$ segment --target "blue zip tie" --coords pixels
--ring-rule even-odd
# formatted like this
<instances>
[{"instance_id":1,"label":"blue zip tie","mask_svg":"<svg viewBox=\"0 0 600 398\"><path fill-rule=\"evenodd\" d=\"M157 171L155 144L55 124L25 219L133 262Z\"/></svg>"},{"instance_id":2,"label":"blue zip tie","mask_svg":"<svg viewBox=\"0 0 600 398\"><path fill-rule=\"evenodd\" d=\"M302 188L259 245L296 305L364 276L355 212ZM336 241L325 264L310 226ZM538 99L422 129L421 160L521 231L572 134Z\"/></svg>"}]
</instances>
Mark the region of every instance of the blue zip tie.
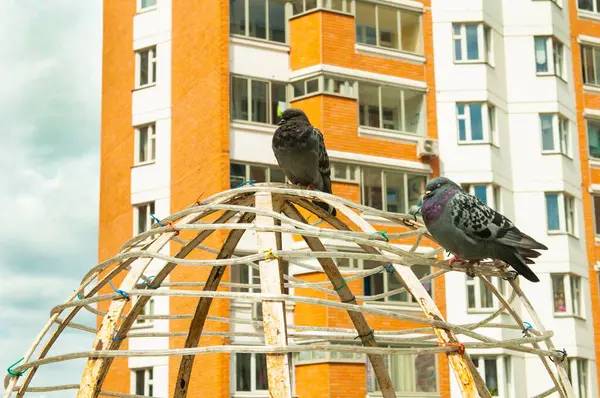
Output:
<instances>
[{"instance_id":1,"label":"blue zip tie","mask_svg":"<svg viewBox=\"0 0 600 398\"><path fill-rule=\"evenodd\" d=\"M375 338L374 334L374 330L372 328L370 332L370 333L366 335L362 336L358 336L354 338L356 339L360 338L363 344L365 344L374 339ZM370 338L366 340L362 340L363 337L366 337L370 335L371 336Z\"/></svg>"},{"instance_id":2,"label":"blue zip tie","mask_svg":"<svg viewBox=\"0 0 600 398\"><path fill-rule=\"evenodd\" d=\"M390 262L385 268L385 269L388 273L393 274L395 270L394 269L392 264Z\"/></svg>"},{"instance_id":3,"label":"blue zip tie","mask_svg":"<svg viewBox=\"0 0 600 398\"><path fill-rule=\"evenodd\" d=\"M108 282L114 291L119 294L128 301L130 300L130 294L120 289L116 289L112 283L112 282L110 279Z\"/></svg>"},{"instance_id":4,"label":"blue zip tie","mask_svg":"<svg viewBox=\"0 0 600 398\"><path fill-rule=\"evenodd\" d=\"M344 278L343 281L344 281L342 285L337 288L334 288L335 291L338 292L345 286L347 285L346 281Z\"/></svg>"},{"instance_id":5,"label":"blue zip tie","mask_svg":"<svg viewBox=\"0 0 600 398\"><path fill-rule=\"evenodd\" d=\"M533 328L531 324L528 322L523 322L524 326L525 324L526 326L522 331L523 335L526 336L526 332L529 330Z\"/></svg>"},{"instance_id":6,"label":"blue zip tie","mask_svg":"<svg viewBox=\"0 0 600 398\"><path fill-rule=\"evenodd\" d=\"M116 337L119 332L119 330L115 330L112 340L115 341L121 341L125 339L127 337L125 336L124 336L120 338L118 338Z\"/></svg>"},{"instance_id":7,"label":"blue zip tie","mask_svg":"<svg viewBox=\"0 0 600 398\"><path fill-rule=\"evenodd\" d=\"M387 235L387 231L383 230L385 231L379 232L375 232L374 234L380 235L384 238L386 242L389 242L389 239Z\"/></svg>"},{"instance_id":8,"label":"blue zip tie","mask_svg":"<svg viewBox=\"0 0 600 398\"><path fill-rule=\"evenodd\" d=\"M10 375L19 377L23 375L26 371L26 370L22 372L16 372L11 369L20 363L20 362L24 360L24 357L20 359L7 368L7 371Z\"/></svg>"},{"instance_id":9,"label":"blue zip tie","mask_svg":"<svg viewBox=\"0 0 600 398\"><path fill-rule=\"evenodd\" d=\"M163 227L165 226L154 214L150 213L150 215L159 225Z\"/></svg>"},{"instance_id":10,"label":"blue zip tie","mask_svg":"<svg viewBox=\"0 0 600 398\"><path fill-rule=\"evenodd\" d=\"M248 180L246 180L242 183L235 187L237 188L244 187L242 186L249 185L254 186L254 184L256 181L252 179Z\"/></svg>"},{"instance_id":11,"label":"blue zip tie","mask_svg":"<svg viewBox=\"0 0 600 398\"><path fill-rule=\"evenodd\" d=\"M150 285L150 280L154 278L154 275L152 276L147 277L148 280L145 280L143 284L146 286L147 286L147 288L155 290L156 289L158 289L158 286L156 286Z\"/></svg>"},{"instance_id":12,"label":"blue zip tie","mask_svg":"<svg viewBox=\"0 0 600 398\"><path fill-rule=\"evenodd\" d=\"M84 298L82 296L81 293L78 293L77 296L78 299L81 300ZM75 292L75 290L72 291Z\"/></svg>"}]
</instances>

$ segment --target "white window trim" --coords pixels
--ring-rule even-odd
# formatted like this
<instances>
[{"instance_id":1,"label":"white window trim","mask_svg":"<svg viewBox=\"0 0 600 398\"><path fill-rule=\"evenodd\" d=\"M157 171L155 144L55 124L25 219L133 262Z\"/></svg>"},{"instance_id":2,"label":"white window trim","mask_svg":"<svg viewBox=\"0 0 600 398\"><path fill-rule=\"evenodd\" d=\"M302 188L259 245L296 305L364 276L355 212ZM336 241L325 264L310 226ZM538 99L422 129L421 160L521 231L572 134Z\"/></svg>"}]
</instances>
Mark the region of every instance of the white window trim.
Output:
<instances>
[{"instance_id":1,"label":"white window trim","mask_svg":"<svg viewBox=\"0 0 600 398\"><path fill-rule=\"evenodd\" d=\"M380 44L379 15L379 7L383 6L387 8L391 8L394 6L390 4L382 4L374 3L375 7L375 21L376 41L375 45L358 42L355 43L368 47L375 47L379 49L384 49L389 51L421 56L424 56L424 47L423 42L424 38L423 31L423 10L419 10L413 9L396 7L396 30L398 45L400 48L402 40L401 19L401 12L405 13L418 14L419 20L419 37L417 47L419 48L414 52L399 48L394 48L382 46ZM357 0L353 0L352 10L355 16L355 28L358 32L358 28L356 14L356 8L355 3ZM360 2L367 4L373 4L373 2L359 0Z\"/></svg>"},{"instance_id":2,"label":"white window trim","mask_svg":"<svg viewBox=\"0 0 600 398\"><path fill-rule=\"evenodd\" d=\"M585 319L585 307L583 289L583 278L579 275L571 273L551 273L551 299L553 314L555 318L566 317L573 317ZM566 312L556 312L554 309L554 286L552 276L563 276L563 289L565 297ZM575 279L579 281L579 288L578 307L576 312L574 306L572 288L572 279Z\"/></svg>"},{"instance_id":3,"label":"white window trim","mask_svg":"<svg viewBox=\"0 0 600 398\"><path fill-rule=\"evenodd\" d=\"M230 76L230 85L233 86L232 83L233 78L246 79L247 85L248 107L247 111L248 113L248 119L246 120L233 118L233 112L230 112L231 122L255 125L258 126L277 126L271 119L272 118L271 109L272 82L287 87L285 82L252 77L246 75L232 74ZM266 98L267 110L267 117L268 119L266 123L252 121L252 81L258 81L263 83L267 83L267 94ZM283 109L281 109L282 112L289 107L289 90L285 90L285 104ZM231 86L230 91L230 110L233 105L233 90Z\"/></svg>"},{"instance_id":4,"label":"white window trim","mask_svg":"<svg viewBox=\"0 0 600 398\"><path fill-rule=\"evenodd\" d=\"M353 353L354 358L344 358L334 357L334 351L305 351L296 353L294 362L296 366L324 363L354 363L365 364L365 355L361 353ZM335 346L337 342L326 340L307 340L299 344L313 345L314 344ZM302 354L310 354L311 358L309 359L302 359L300 358ZM323 358L312 358L317 352L324 355ZM348 343L343 341L339 344L346 344Z\"/></svg>"},{"instance_id":5,"label":"white window trim","mask_svg":"<svg viewBox=\"0 0 600 398\"><path fill-rule=\"evenodd\" d=\"M584 64L583 59L583 47L591 48L593 52L600 52L600 43L596 43L580 42L581 63ZM582 80L584 87L594 90L600 88L600 81L597 83L583 82L584 77L585 79L585 74L582 75ZM600 66L596 62L597 58L593 55L592 61L594 73L600 76Z\"/></svg>"},{"instance_id":6,"label":"white window trim","mask_svg":"<svg viewBox=\"0 0 600 398\"><path fill-rule=\"evenodd\" d=\"M498 146L498 128L496 107L492 103L480 101L482 102L456 102L455 107L457 135L457 141L459 145L467 145L490 144ZM473 140L471 127L470 112L471 105L475 105L476 104L482 105L482 120L483 140ZM460 140L460 128L459 121L461 120L465 120L465 140ZM463 116L458 113L458 105L464 105L465 113Z\"/></svg>"},{"instance_id":7,"label":"white window trim","mask_svg":"<svg viewBox=\"0 0 600 398\"><path fill-rule=\"evenodd\" d=\"M318 95L328 95L356 99L358 98L358 82L354 80L351 80L346 77L332 74L325 74L321 73L316 75L311 74L311 75L300 80L296 79L288 84L286 96L292 101L296 101ZM340 81L344 82L342 93L337 93L333 91L333 87L334 81ZM309 93L307 91L308 82L315 80L318 82L317 90ZM302 84L304 94L296 96L294 92L294 84Z\"/></svg>"},{"instance_id":8,"label":"white window trim","mask_svg":"<svg viewBox=\"0 0 600 398\"><path fill-rule=\"evenodd\" d=\"M465 191L474 196L475 196L475 187L485 185L486 187L486 205L491 208L498 212L502 212L502 190L500 186L492 183L462 183L461 185Z\"/></svg>"},{"instance_id":9,"label":"white window trim","mask_svg":"<svg viewBox=\"0 0 600 398\"><path fill-rule=\"evenodd\" d=\"M137 13L141 13L150 11L155 10L157 9L159 0L156 1L156 4L152 5L153 6L144 7L142 6L143 0L137 0Z\"/></svg>"},{"instance_id":10,"label":"white window trim","mask_svg":"<svg viewBox=\"0 0 600 398\"><path fill-rule=\"evenodd\" d=\"M245 166L245 181L249 181L251 179L250 176L251 175L250 168L252 166L259 167L267 169L265 174L267 181L265 182L271 182L271 173L272 169L276 169L280 168L276 165L263 164L240 161L234 159L230 159L230 164L234 164L241 165ZM287 183L291 183L286 176L285 181Z\"/></svg>"},{"instance_id":11,"label":"white window trim","mask_svg":"<svg viewBox=\"0 0 600 398\"><path fill-rule=\"evenodd\" d=\"M541 37L546 39L545 45L546 57L546 62L548 65L548 72L538 72L536 69L536 75L541 76L555 76L566 82L566 62L565 57L566 53L564 44L556 38L552 36L534 36L534 68L537 62L535 51L535 38ZM560 54L561 58L560 63L560 69L558 72L556 69L556 63L554 57L554 53L553 48L555 44L560 46L561 50Z\"/></svg>"},{"instance_id":12,"label":"white window trim","mask_svg":"<svg viewBox=\"0 0 600 398\"><path fill-rule=\"evenodd\" d=\"M546 219L548 214L546 194L558 194L559 230L549 230L546 232L550 235L565 234L571 235L569 236L577 237L578 226L577 213L577 204L575 201L575 197L564 192L548 191L544 193L544 201L546 212ZM573 220L567 222L567 218L565 202L565 197L572 200L573 208ZM573 228L571 232L567 227L571 223Z\"/></svg>"},{"instance_id":13,"label":"white window trim","mask_svg":"<svg viewBox=\"0 0 600 398\"><path fill-rule=\"evenodd\" d=\"M483 380L485 380L485 359L495 359L496 363L496 373L498 389L498 395L492 396L495 398L506 398L514 396L513 385L513 366L511 356L507 355L472 355L473 360L478 359L478 365L477 369ZM511 374L507 375L507 368L510 367ZM506 366L508 361L511 365Z\"/></svg>"},{"instance_id":14,"label":"white window trim","mask_svg":"<svg viewBox=\"0 0 600 398\"><path fill-rule=\"evenodd\" d=\"M387 192L387 185L385 176L385 172L402 173L403 175L403 192L405 193L404 202L404 207L407 212L411 212L408 193L408 175L425 177L427 182L427 175L417 172L390 169L378 167L367 167L365 168L379 169L380 173L381 180L382 200L382 205L383 211L387 211L387 195L383 193ZM360 170L360 196L361 204L365 205L363 198L363 189L365 186L363 169L361 166Z\"/></svg>"},{"instance_id":15,"label":"white window trim","mask_svg":"<svg viewBox=\"0 0 600 398\"><path fill-rule=\"evenodd\" d=\"M576 5L578 14L588 17L588 16L594 19L599 18L600 18L600 9L598 9L598 2L597 4L595 0L592 1L592 6L594 10L592 11L580 9L578 5L577 6Z\"/></svg>"},{"instance_id":16,"label":"white window trim","mask_svg":"<svg viewBox=\"0 0 600 398\"><path fill-rule=\"evenodd\" d=\"M485 63L493 67L494 65L494 48L493 31L491 27L482 22L456 22L451 24L452 34L453 62L457 64L470 64ZM480 58L473 60L467 60L467 47L466 26L468 25L477 25L478 53ZM461 44L461 60L457 60L456 53L455 40L460 40ZM460 32L457 36L454 31L454 26L456 25L460 26Z\"/></svg>"},{"instance_id":17,"label":"white window trim","mask_svg":"<svg viewBox=\"0 0 600 398\"><path fill-rule=\"evenodd\" d=\"M135 368L131 369L131 391L134 395L136 391L136 371L144 371L144 395L149 396L150 392L150 386L154 387L154 377L155 373L153 367L148 367L144 368ZM150 379L150 370L152 370L153 375L153 379ZM153 390L153 395L155 392Z\"/></svg>"},{"instance_id":18,"label":"white window trim","mask_svg":"<svg viewBox=\"0 0 600 398\"><path fill-rule=\"evenodd\" d=\"M262 38L250 36L250 23L249 0L244 0L244 8L245 30L244 34L234 33L229 34L232 37L241 38L264 43L288 46L289 44L289 25L288 20L291 15L286 6L284 12L285 42L276 41L269 39L269 27L270 21L269 14L269 10L270 0L265 0L265 31L268 38ZM229 20L227 24L231 24Z\"/></svg>"},{"instance_id":19,"label":"white window trim","mask_svg":"<svg viewBox=\"0 0 600 398\"><path fill-rule=\"evenodd\" d=\"M135 329L152 328L154 325L154 319L137 319L131 327L131 329ZM150 316L155 314L155 298L151 297L146 304L143 309L140 315L148 315ZM134 305L139 299L138 295L133 297L132 305Z\"/></svg>"},{"instance_id":20,"label":"white window trim","mask_svg":"<svg viewBox=\"0 0 600 398\"><path fill-rule=\"evenodd\" d=\"M147 201L149 202L138 203L134 205L134 235L138 235L140 233L148 231L154 221L150 215L151 211L151 206L156 206L155 201ZM146 206L146 213L147 211L146 218L146 231L139 231L139 227L140 207L142 206Z\"/></svg>"},{"instance_id":21,"label":"white window trim","mask_svg":"<svg viewBox=\"0 0 600 398\"><path fill-rule=\"evenodd\" d=\"M571 159L572 159L572 132L571 123L569 119L559 113L540 113L538 118L540 137L540 146L542 154L561 154ZM541 115L552 115L552 133L554 150L543 150ZM564 148L563 133L566 135L566 142L567 148ZM566 126L566 131L562 128Z\"/></svg>"},{"instance_id":22,"label":"white window trim","mask_svg":"<svg viewBox=\"0 0 600 398\"><path fill-rule=\"evenodd\" d=\"M403 135L417 137L427 136L427 111L426 104L427 100L426 93L419 90L403 87L391 86L385 85L388 88L396 89L400 91L400 117L402 125L399 129L387 129L382 127L384 121L383 117L382 96L382 89L384 85L378 84L367 83L368 85L377 87L378 91L378 107L380 127L374 127L360 124L360 108L361 104L360 97L360 86L357 92L358 99L357 104L359 116L359 130L362 128L383 132L391 133L395 135ZM414 133L406 131L406 110L405 91L411 91L420 93L423 95L423 99L420 112L419 113L419 125L418 129L422 130ZM366 83L358 83L362 85ZM368 111L366 117L368 116Z\"/></svg>"},{"instance_id":23,"label":"white window trim","mask_svg":"<svg viewBox=\"0 0 600 398\"><path fill-rule=\"evenodd\" d=\"M498 298L492 293L492 307L483 307L481 301L481 291L487 287L481 279L477 277L470 279L465 275L465 286L474 286L475 303L475 307L469 307L468 288L466 289L466 297L465 295L466 303L467 313L491 313L496 311L500 305ZM504 290L504 281L500 278L496 277L492 277L492 283L501 294Z\"/></svg>"},{"instance_id":24,"label":"white window trim","mask_svg":"<svg viewBox=\"0 0 600 398\"><path fill-rule=\"evenodd\" d=\"M152 81L154 75L155 75L154 71L157 67L157 45L152 46L136 50L135 53L135 89L141 89L151 87L156 85L156 81ZM148 52L148 83L144 85L140 84L141 72L141 53L145 53L143 52ZM158 75L156 77L158 80Z\"/></svg>"},{"instance_id":25,"label":"white window trim","mask_svg":"<svg viewBox=\"0 0 600 398\"><path fill-rule=\"evenodd\" d=\"M580 390L582 387L586 389L585 397L591 398L590 389L591 391L590 381L590 369L589 362L590 362L587 358L575 357L573 358L568 358L567 366L569 367L569 372L571 375L573 389L577 398L581 398ZM586 385L582 386L580 385L579 374L579 364L582 363L582 367L584 367L587 374L586 381Z\"/></svg>"},{"instance_id":26,"label":"white window trim","mask_svg":"<svg viewBox=\"0 0 600 398\"><path fill-rule=\"evenodd\" d=\"M139 166L144 165L156 163L156 159L151 157L152 153L156 153L155 149L156 143L156 126L155 122L137 126L134 129L135 133L134 144L134 149L135 153L134 158L134 166ZM139 154L140 142L141 136L140 129L145 127L149 128L148 129L147 138L148 142L146 146L146 161L139 161Z\"/></svg>"},{"instance_id":27,"label":"white window trim","mask_svg":"<svg viewBox=\"0 0 600 398\"><path fill-rule=\"evenodd\" d=\"M356 184L360 184L361 177L360 176L360 166L353 164L337 162L330 162L331 176L331 181L346 183ZM335 176L336 169L344 168L345 172L345 177L341 178ZM351 172L350 171L351 168L354 168L354 177L353 180L350 176Z\"/></svg>"},{"instance_id":28,"label":"white window trim","mask_svg":"<svg viewBox=\"0 0 600 398\"><path fill-rule=\"evenodd\" d=\"M584 115L585 125L585 134L587 145L587 151L590 164L597 167L600 166L600 157L595 157L591 155L589 143L589 126L590 122L597 124L600 128L600 116L595 115L593 116L589 116Z\"/></svg>"}]
</instances>

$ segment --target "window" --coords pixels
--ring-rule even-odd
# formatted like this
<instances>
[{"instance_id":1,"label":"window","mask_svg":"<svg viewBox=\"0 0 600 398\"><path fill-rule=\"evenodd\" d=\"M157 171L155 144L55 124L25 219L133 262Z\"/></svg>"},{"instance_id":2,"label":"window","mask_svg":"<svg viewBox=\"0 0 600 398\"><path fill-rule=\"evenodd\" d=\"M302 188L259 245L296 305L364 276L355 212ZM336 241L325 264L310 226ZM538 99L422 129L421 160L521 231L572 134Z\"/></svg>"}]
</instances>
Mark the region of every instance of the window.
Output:
<instances>
[{"instance_id":1,"label":"window","mask_svg":"<svg viewBox=\"0 0 600 398\"><path fill-rule=\"evenodd\" d=\"M396 87L371 85L366 83L359 83L359 122L360 126L391 130L414 134L424 134L425 123L424 110L425 96L423 92Z\"/></svg>"},{"instance_id":2,"label":"window","mask_svg":"<svg viewBox=\"0 0 600 398\"><path fill-rule=\"evenodd\" d=\"M537 75L555 75L564 79L565 78L564 63L564 48L563 44L553 37L547 36L536 36L534 39L536 70Z\"/></svg>"},{"instance_id":3,"label":"window","mask_svg":"<svg viewBox=\"0 0 600 398\"><path fill-rule=\"evenodd\" d=\"M137 234L145 232L149 230L153 222L153 220L149 214L154 214L155 210L155 202L148 202L150 203L140 204L135 206L134 213L134 220L136 228Z\"/></svg>"},{"instance_id":4,"label":"window","mask_svg":"<svg viewBox=\"0 0 600 398\"><path fill-rule=\"evenodd\" d=\"M493 65L492 31L490 27L482 23L453 23L452 26L453 31L454 57L455 62L459 63L478 62L485 62Z\"/></svg>"},{"instance_id":5,"label":"window","mask_svg":"<svg viewBox=\"0 0 600 398\"><path fill-rule=\"evenodd\" d=\"M286 39L286 29L287 21L285 15L285 2L282 0L230 0L230 34L239 35L271 41L285 43Z\"/></svg>"},{"instance_id":6,"label":"window","mask_svg":"<svg viewBox=\"0 0 600 398\"><path fill-rule=\"evenodd\" d=\"M574 197L563 193L546 193L547 228L549 232L565 232L574 235L575 233L575 206Z\"/></svg>"},{"instance_id":7,"label":"window","mask_svg":"<svg viewBox=\"0 0 600 398\"><path fill-rule=\"evenodd\" d=\"M583 312L581 307L582 301L581 280L580 276L572 274L551 274L552 281L554 312L556 314L564 314L582 316Z\"/></svg>"},{"instance_id":8,"label":"window","mask_svg":"<svg viewBox=\"0 0 600 398\"><path fill-rule=\"evenodd\" d=\"M570 152L570 127L569 120L560 114L554 113L548 114L539 114L542 146L542 153L560 153L569 156Z\"/></svg>"},{"instance_id":9,"label":"window","mask_svg":"<svg viewBox=\"0 0 600 398\"><path fill-rule=\"evenodd\" d=\"M156 7L157 3L157 0L139 0L138 5L139 3L139 9L142 10L150 9Z\"/></svg>"},{"instance_id":10,"label":"window","mask_svg":"<svg viewBox=\"0 0 600 398\"><path fill-rule=\"evenodd\" d=\"M338 76L324 75L320 75L291 83L291 98L297 98L312 94L320 94L325 93L338 95L351 98L356 98L357 88L356 90L357 83Z\"/></svg>"},{"instance_id":11,"label":"window","mask_svg":"<svg viewBox=\"0 0 600 398\"><path fill-rule=\"evenodd\" d=\"M143 395L153 397L153 368L146 368L144 369L137 369L133 370L134 383L136 395Z\"/></svg>"},{"instance_id":12,"label":"window","mask_svg":"<svg viewBox=\"0 0 600 398\"><path fill-rule=\"evenodd\" d=\"M467 306L468 310L479 311L483 311L492 310L498 308L499 303L497 298L494 295L487 287L485 283L479 278L475 278L467 275L466 283L467 289ZM498 290L504 295L504 282L501 278L491 277L491 281Z\"/></svg>"},{"instance_id":13,"label":"window","mask_svg":"<svg viewBox=\"0 0 600 398\"><path fill-rule=\"evenodd\" d=\"M320 6L317 0L291 0L292 6L293 15L295 15L310 11L319 8L321 8L338 11L346 13L351 13L351 0L321 0L322 4Z\"/></svg>"},{"instance_id":14,"label":"window","mask_svg":"<svg viewBox=\"0 0 600 398\"><path fill-rule=\"evenodd\" d=\"M389 292L403 287L393 274L388 272L382 272L366 277L363 282L364 296L374 296ZM413 303L417 303L413 296L404 290L403 292L389 296L376 299L377 302L394 303L403 303L408 304ZM411 268L419 280L432 273L429 266L421 265L416 265ZM362 269L372 269L382 265L387 265L376 261L366 260L362 260ZM429 295L432 296L432 280L422 283Z\"/></svg>"},{"instance_id":15,"label":"window","mask_svg":"<svg viewBox=\"0 0 600 398\"><path fill-rule=\"evenodd\" d=\"M150 316L154 315L154 298L150 298L140 313L140 315L145 316ZM150 325L154 322L153 321L152 319L141 319L138 317L135 322L136 327L137 326L142 325ZM137 299L134 300L137 301Z\"/></svg>"},{"instance_id":16,"label":"window","mask_svg":"<svg viewBox=\"0 0 600 398\"><path fill-rule=\"evenodd\" d=\"M407 10L359 1L356 1L356 42L358 43L415 53L422 53L421 15Z\"/></svg>"},{"instance_id":17,"label":"window","mask_svg":"<svg viewBox=\"0 0 600 398\"><path fill-rule=\"evenodd\" d=\"M488 206L493 209L497 211L501 211L501 190L499 186L492 184L461 184L461 188L466 192L478 198Z\"/></svg>"},{"instance_id":18,"label":"window","mask_svg":"<svg viewBox=\"0 0 600 398\"><path fill-rule=\"evenodd\" d=\"M600 159L600 120L587 120L588 145L589 151L589 155L591 158Z\"/></svg>"},{"instance_id":19,"label":"window","mask_svg":"<svg viewBox=\"0 0 600 398\"><path fill-rule=\"evenodd\" d=\"M137 78L136 76L137 88L147 87L156 83L157 65L157 51L156 46L142 50L136 51L136 70Z\"/></svg>"},{"instance_id":20,"label":"window","mask_svg":"<svg viewBox=\"0 0 600 398\"><path fill-rule=\"evenodd\" d=\"M268 390L268 382L266 360L266 354L256 353L258 354L248 353L238 353L234 355L235 361L235 367L236 391L246 391L251 392Z\"/></svg>"},{"instance_id":21,"label":"window","mask_svg":"<svg viewBox=\"0 0 600 398\"><path fill-rule=\"evenodd\" d=\"M331 173L331 180L334 181L344 182L355 183L359 182L360 176L358 166L349 164L337 163L330 163Z\"/></svg>"},{"instance_id":22,"label":"window","mask_svg":"<svg viewBox=\"0 0 600 398\"><path fill-rule=\"evenodd\" d=\"M281 113L287 106L286 97L286 85L283 83L259 80L236 76L231 76L231 114L232 120L238 120L252 122L271 124L276 124L279 122Z\"/></svg>"},{"instance_id":23,"label":"window","mask_svg":"<svg viewBox=\"0 0 600 398\"><path fill-rule=\"evenodd\" d=\"M419 204L425 191L426 180L426 176L406 173L405 172L368 167L361 167L361 203L374 208L391 212L404 213L413 213L419 208Z\"/></svg>"},{"instance_id":24,"label":"window","mask_svg":"<svg viewBox=\"0 0 600 398\"><path fill-rule=\"evenodd\" d=\"M589 393L588 360L583 358L568 358L567 370L569 380L571 383L575 392L576 398L587 398L592 396Z\"/></svg>"},{"instance_id":25,"label":"window","mask_svg":"<svg viewBox=\"0 0 600 398\"><path fill-rule=\"evenodd\" d=\"M365 354L348 352L324 351L302 351L297 354L296 365L320 363L328 362L333 363L365 363ZM322 343L331 345L342 344L347 344L347 342L340 343L328 341Z\"/></svg>"},{"instance_id":26,"label":"window","mask_svg":"<svg viewBox=\"0 0 600 398\"><path fill-rule=\"evenodd\" d=\"M431 354L420 354L416 355L383 355L385 363L390 375L395 391L399 393L409 392L430 393L434 393L438 391L437 382L437 376L435 355ZM367 392L378 392L380 389L371 364L367 359Z\"/></svg>"},{"instance_id":27,"label":"window","mask_svg":"<svg viewBox=\"0 0 600 398\"><path fill-rule=\"evenodd\" d=\"M230 163L230 188L235 188L246 181L253 180L258 183L263 182L276 182L285 183L286 180L284 172L278 167L271 167L262 165L234 163Z\"/></svg>"},{"instance_id":28,"label":"window","mask_svg":"<svg viewBox=\"0 0 600 398\"><path fill-rule=\"evenodd\" d=\"M587 11L595 13L600 13L600 0L579 0L577 1L578 5L578 9L581 11Z\"/></svg>"},{"instance_id":29,"label":"window","mask_svg":"<svg viewBox=\"0 0 600 398\"><path fill-rule=\"evenodd\" d=\"M506 398L512 395L512 383L511 358L508 356L472 356L473 362L479 373L483 379L492 397L502 397ZM498 370L504 368L505 372L503 376Z\"/></svg>"},{"instance_id":30,"label":"window","mask_svg":"<svg viewBox=\"0 0 600 398\"><path fill-rule=\"evenodd\" d=\"M586 45L581 45L582 72L583 80L584 84L600 86L600 47L596 46Z\"/></svg>"},{"instance_id":31,"label":"window","mask_svg":"<svg viewBox=\"0 0 600 398\"><path fill-rule=\"evenodd\" d=\"M317 0L293 0L291 1L292 5L293 15L295 15L309 11L317 8Z\"/></svg>"},{"instance_id":32,"label":"window","mask_svg":"<svg viewBox=\"0 0 600 398\"><path fill-rule=\"evenodd\" d=\"M488 143L496 141L496 114L494 105L486 103L456 103L458 130L458 139L459 143L476 142Z\"/></svg>"},{"instance_id":33,"label":"window","mask_svg":"<svg viewBox=\"0 0 600 398\"><path fill-rule=\"evenodd\" d=\"M594 216L595 222L595 233L596 235L600 235L600 195L593 195Z\"/></svg>"},{"instance_id":34,"label":"window","mask_svg":"<svg viewBox=\"0 0 600 398\"><path fill-rule=\"evenodd\" d=\"M152 162L156 159L156 143L155 124L154 123L135 128L135 143L136 147L135 152L135 164L140 164Z\"/></svg>"}]
</instances>

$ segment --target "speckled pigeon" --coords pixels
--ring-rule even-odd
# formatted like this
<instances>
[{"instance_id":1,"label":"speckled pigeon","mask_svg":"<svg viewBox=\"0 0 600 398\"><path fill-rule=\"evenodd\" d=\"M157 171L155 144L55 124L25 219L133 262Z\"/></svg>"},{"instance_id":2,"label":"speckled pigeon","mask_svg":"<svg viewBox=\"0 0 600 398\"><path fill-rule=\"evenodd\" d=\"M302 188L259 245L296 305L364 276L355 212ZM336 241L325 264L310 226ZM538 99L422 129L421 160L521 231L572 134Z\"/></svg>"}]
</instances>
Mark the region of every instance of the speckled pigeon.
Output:
<instances>
[{"instance_id":1,"label":"speckled pigeon","mask_svg":"<svg viewBox=\"0 0 600 398\"><path fill-rule=\"evenodd\" d=\"M331 185L329 160L322 133L315 127L311 125L306 115L301 109L289 108L282 113L279 125L273 136L272 147L278 163L289 180L294 184L332 194ZM314 204L324 209L335 217L336 209L324 202L314 201Z\"/></svg>"},{"instance_id":2,"label":"speckled pigeon","mask_svg":"<svg viewBox=\"0 0 600 398\"><path fill-rule=\"evenodd\" d=\"M437 177L428 182L421 210L424 222L431 235L437 240L439 244L454 255L450 262L462 259L473 261L478 261L488 258L501 260L510 265L520 274L532 282L539 282L539 279L527 264L534 264L533 258L538 258L541 254L533 249L547 250L548 248L522 232L508 219L483 203L480 199L465 192L455 183L446 177Z\"/></svg>"}]
</instances>

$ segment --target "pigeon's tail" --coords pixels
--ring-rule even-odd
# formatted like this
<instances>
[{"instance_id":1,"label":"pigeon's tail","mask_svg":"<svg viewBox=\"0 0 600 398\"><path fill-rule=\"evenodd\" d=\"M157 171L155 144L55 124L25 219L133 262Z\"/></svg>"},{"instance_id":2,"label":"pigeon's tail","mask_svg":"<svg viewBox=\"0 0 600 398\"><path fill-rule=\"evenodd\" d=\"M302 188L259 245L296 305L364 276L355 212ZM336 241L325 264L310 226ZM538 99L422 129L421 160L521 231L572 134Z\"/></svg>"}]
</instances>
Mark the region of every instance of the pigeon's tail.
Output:
<instances>
[{"instance_id":1,"label":"pigeon's tail","mask_svg":"<svg viewBox=\"0 0 600 398\"><path fill-rule=\"evenodd\" d=\"M313 201L313 203L326 211L333 216L336 216L337 213L335 208L327 203L318 201Z\"/></svg>"},{"instance_id":2,"label":"pigeon's tail","mask_svg":"<svg viewBox=\"0 0 600 398\"><path fill-rule=\"evenodd\" d=\"M522 232L521 233L521 239L516 246L520 248L531 249L543 250L547 250L549 248L548 247L537 241L533 238L526 234ZM539 257L539 252L538 255Z\"/></svg>"},{"instance_id":3,"label":"pigeon's tail","mask_svg":"<svg viewBox=\"0 0 600 398\"><path fill-rule=\"evenodd\" d=\"M537 257L541 254L533 250L521 248L514 250L514 248L504 247L498 251L498 258L510 265L521 275L531 282L539 282L539 279L527 264L534 264L533 260L530 260L529 257Z\"/></svg>"}]
</instances>

